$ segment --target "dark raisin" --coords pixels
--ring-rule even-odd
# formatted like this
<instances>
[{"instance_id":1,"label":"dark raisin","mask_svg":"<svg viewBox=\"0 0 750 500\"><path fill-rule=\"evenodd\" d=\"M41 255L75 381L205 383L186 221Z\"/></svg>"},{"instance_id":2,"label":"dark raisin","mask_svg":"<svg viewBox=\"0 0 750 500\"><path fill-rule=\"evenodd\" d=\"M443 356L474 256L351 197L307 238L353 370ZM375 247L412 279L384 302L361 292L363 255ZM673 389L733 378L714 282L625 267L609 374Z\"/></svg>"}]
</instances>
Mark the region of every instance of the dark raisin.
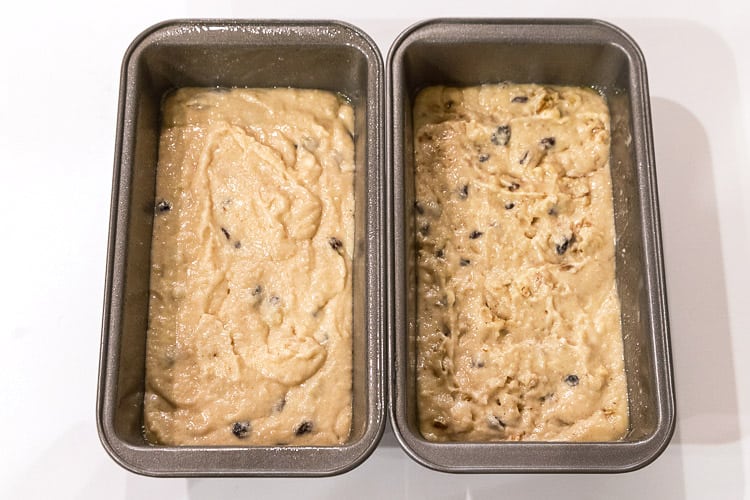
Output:
<instances>
[{"instance_id":1,"label":"dark raisin","mask_svg":"<svg viewBox=\"0 0 750 500\"><path fill-rule=\"evenodd\" d=\"M421 235L425 237L429 234L430 230L430 225L428 224L424 224L420 226L419 231Z\"/></svg>"},{"instance_id":2,"label":"dark raisin","mask_svg":"<svg viewBox=\"0 0 750 500\"><path fill-rule=\"evenodd\" d=\"M223 227L221 227L221 231L224 235L227 240L229 240L231 236L227 229Z\"/></svg>"},{"instance_id":3,"label":"dark raisin","mask_svg":"<svg viewBox=\"0 0 750 500\"><path fill-rule=\"evenodd\" d=\"M529 151L525 151L522 157L521 158L520 157L519 164L523 165L526 160L528 156Z\"/></svg>"},{"instance_id":4,"label":"dark raisin","mask_svg":"<svg viewBox=\"0 0 750 500\"><path fill-rule=\"evenodd\" d=\"M497 128L495 132L491 134L490 141L495 145L501 146L505 146L509 143L511 136L511 130L509 125L502 125Z\"/></svg>"},{"instance_id":5,"label":"dark raisin","mask_svg":"<svg viewBox=\"0 0 750 500\"><path fill-rule=\"evenodd\" d=\"M511 99L511 102L516 103L525 103L528 101L528 97L526 96L516 96Z\"/></svg>"},{"instance_id":6,"label":"dark raisin","mask_svg":"<svg viewBox=\"0 0 750 500\"><path fill-rule=\"evenodd\" d=\"M163 200L156 204L156 209L158 213L168 212L172 209L172 205L167 201Z\"/></svg>"},{"instance_id":7,"label":"dark raisin","mask_svg":"<svg viewBox=\"0 0 750 500\"><path fill-rule=\"evenodd\" d=\"M472 239L476 239L482 236L483 234L484 233L477 230L474 230L470 233L469 238Z\"/></svg>"},{"instance_id":8,"label":"dark raisin","mask_svg":"<svg viewBox=\"0 0 750 500\"><path fill-rule=\"evenodd\" d=\"M251 429L251 425L249 421L237 421L232 426L232 433L238 438L242 439L248 437Z\"/></svg>"},{"instance_id":9,"label":"dark raisin","mask_svg":"<svg viewBox=\"0 0 750 500\"><path fill-rule=\"evenodd\" d=\"M468 259L462 258L460 260L460 266L464 267L469 265L472 262Z\"/></svg>"},{"instance_id":10,"label":"dark raisin","mask_svg":"<svg viewBox=\"0 0 750 500\"><path fill-rule=\"evenodd\" d=\"M491 426L501 429L505 429L506 425L500 418L494 415L491 418L490 422Z\"/></svg>"},{"instance_id":11,"label":"dark raisin","mask_svg":"<svg viewBox=\"0 0 750 500\"><path fill-rule=\"evenodd\" d=\"M567 251L569 247L574 241L574 237L572 235L571 238L567 238L560 244L556 245L556 252L558 255L562 255Z\"/></svg>"},{"instance_id":12,"label":"dark raisin","mask_svg":"<svg viewBox=\"0 0 750 500\"><path fill-rule=\"evenodd\" d=\"M329 237L329 244L331 248L340 253L343 247L343 245L342 241L335 237L331 237L330 239Z\"/></svg>"},{"instance_id":13,"label":"dark raisin","mask_svg":"<svg viewBox=\"0 0 750 500\"><path fill-rule=\"evenodd\" d=\"M437 419L434 419L432 423L432 424L434 428L444 430L448 428L447 424L441 420Z\"/></svg>"},{"instance_id":14,"label":"dark raisin","mask_svg":"<svg viewBox=\"0 0 750 500\"><path fill-rule=\"evenodd\" d=\"M557 208L553 206L553 207L550 208L547 213L552 216L557 216L558 214Z\"/></svg>"},{"instance_id":15,"label":"dark raisin","mask_svg":"<svg viewBox=\"0 0 750 500\"><path fill-rule=\"evenodd\" d=\"M446 110L450 110L453 106L454 103L451 99L444 104L444 106Z\"/></svg>"},{"instance_id":16,"label":"dark raisin","mask_svg":"<svg viewBox=\"0 0 750 500\"><path fill-rule=\"evenodd\" d=\"M451 332L452 334L450 327L446 323L442 323L441 326L441 333L446 337L451 337Z\"/></svg>"},{"instance_id":17,"label":"dark raisin","mask_svg":"<svg viewBox=\"0 0 750 500\"><path fill-rule=\"evenodd\" d=\"M468 185L464 185L460 188L459 193L459 197L462 199L466 199L468 196L469 191L469 187Z\"/></svg>"},{"instance_id":18,"label":"dark raisin","mask_svg":"<svg viewBox=\"0 0 750 500\"><path fill-rule=\"evenodd\" d=\"M508 190L512 192L517 190L520 186L520 184L516 182L512 182L507 188Z\"/></svg>"},{"instance_id":19,"label":"dark raisin","mask_svg":"<svg viewBox=\"0 0 750 500\"><path fill-rule=\"evenodd\" d=\"M260 295L262 293L263 289L261 285L256 285L256 286L253 291L252 294L254 296Z\"/></svg>"},{"instance_id":20,"label":"dark raisin","mask_svg":"<svg viewBox=\"0 0 750 500\"><path fill-rule=\"evenodd\" d=\"M579 383L579 378L576 374L571 374L566 376L564 380L569 386L573 387L578 385Z\"/></svg>"},{"instance_id":21,"label":"dark raisin","mask_svg":"<svg viewBox=\"0 0 750 500\"><path fill-rule=\"evenodd\" d=\"M240 241L236 241L234 244L234 248L238 249L241 248L241 243Z\"/></svg>"},{"instance_id":22,"label":"dark raisin","mask_svg":"<svg viewBox=\"0 0 750 500\"><path fill-rule=\"evenodd\" d=\"M513 209L515 207L515 203L511 202L509 202L505 204L505 209L508 210Z\"/></svg>"},{"instance_id":23,"label":"dark raisin","mask_svg":"<svg viewBox=\"0 0 750 500\"><path fill-rule=\"evenodd\" d=\"M294 432L296 436L300 436L306 434L311 433L313 429L313 423L310 421L304 421L298 425L295 429Z\"/></svg>"},{"instance_id":24,"label":"dark raisin","mask_svg":"<svg viewBox=\"0 0 750 500\"><path fill-rule=\"evenodd\" d=\"M444 249L442 248L440 249L439 249L435 252L435 256L438 258L444 258L445 254Z\"/></svg>"},{"instance_id":25,"label":"dark raisin","mask_svg":"<svg viewBox=\"0 0 750 500\"><path fill-rule=\"evenodd\" d=\"M543 138L540 142L544 149L549 149L555 146L556 141L554 137L545 137L547 138Z\"/></svg>"},{"instance_id":26,"label":"dark raisin","mask_svg":"<svg viewBox=\"0 0 750 500\"><path fill-rule=\"evenodd\" d=\"M417 214L422 215L425 213L424 208L418 201L415 201L414 204L414 208L417 213Z\"/></svg>"},{"instance_id":27,"label":"dark raisin","mask_svg":"<svg viewBox=\"0 0 750 500\"><path fill-rule=\"evenodd\" d=\"M490 156L489 154L480 154L478 158L479 162L482 163L483 163L489 160Z\"/></svg>"},{"instance_id":28,"label":"dark raisin","mask_svg":"<svg viewBox=\"0 0 750 500\"><path fill-rule=\"evenodd\" d=\"M479 368L481 368L485 367L485 363L484 361L481 361L477 362L476 366Z\"/></svg>"}]
</instances>

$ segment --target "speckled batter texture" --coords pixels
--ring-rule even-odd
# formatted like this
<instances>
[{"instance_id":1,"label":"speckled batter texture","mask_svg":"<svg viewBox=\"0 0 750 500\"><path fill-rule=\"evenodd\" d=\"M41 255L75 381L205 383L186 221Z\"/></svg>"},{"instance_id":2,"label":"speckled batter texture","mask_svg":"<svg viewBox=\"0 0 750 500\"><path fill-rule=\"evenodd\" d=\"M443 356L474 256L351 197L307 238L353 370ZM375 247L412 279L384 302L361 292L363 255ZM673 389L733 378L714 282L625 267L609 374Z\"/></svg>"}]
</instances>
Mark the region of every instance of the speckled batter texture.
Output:
<instances>
[{"instance_id":1,"label":"speckled batter texture","mask_svg":"<svg viewBox=\"0 0 750 500\"><path fill-rule=\"evenodd\" d=\"M415 216L418 248L418 351L417 368L419 423L422 434L430 441L488 441L511 440L564 441L605 441L621 439L629 426L619 302L614 278L614 221L609 163L610 123L606 101L592 89L552 86L501 84L466 88L431 87L418 94L414 109L416 176Z\"/></svg>"},{"instance_id":2,"label":"speckled batter texture","mask_svg":"<svg viewBox=\"0 0 750 500\"><path fill-rule=\"evenodd\" d=\"M336 95L323 91L284 89L185 89L172 93L164 103L157 178L152 252L150 308L146 363L145 434L152 443L175 445L332 445L346 441L351 425L352 315L351 266L354 226L353 174L354 170L353 109Z\"/></svg>"}]
</instances>

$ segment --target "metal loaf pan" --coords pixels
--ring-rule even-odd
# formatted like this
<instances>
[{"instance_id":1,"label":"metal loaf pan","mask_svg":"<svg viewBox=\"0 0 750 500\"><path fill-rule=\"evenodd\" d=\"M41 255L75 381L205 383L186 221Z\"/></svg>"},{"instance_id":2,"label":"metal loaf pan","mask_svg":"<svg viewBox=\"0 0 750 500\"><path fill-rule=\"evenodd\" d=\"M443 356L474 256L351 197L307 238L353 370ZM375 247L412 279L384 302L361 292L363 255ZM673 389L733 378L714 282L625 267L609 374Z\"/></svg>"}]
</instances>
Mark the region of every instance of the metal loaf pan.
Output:
<instances>
[{"instance_id":1,"label":"metal loaf pan","mask_svg":"<svg viewBox=\"0 0 750 500\"><path fill-rule=\"evenodd\" d=\"M594 20L446 20L430 20L407 29L393 44L388 57L389 153L393 168L388 173L389 264L390 347L390 411L395 434L408 454L427 467L448 472L621 472L637 469L653 461L668 444L674 429L675 409L651 124L645 62L640 50L628 35L610 24ZM436 84L466 86L505 81L596 87L604 94L610 107L612 131L611 153L616 237L616 281L622 304L622 323L631 425L626 437L622 441L599 443L526 442L474 443L430 443L419 434L417 419L415 357L416 317L416 248L413 207L414 189L412 102L418 90Z\"/></svg>"},{"instance_id":2,"label":"metal loaf pan","mask_svg":"<svg viewBox=\"0 0 750 500\"><path fill-rule=\"evenodd\" d=\"M384 91L382 58L374 43L357 28L338 22L313 22L188 20L159 23L136 38L125 54L122 69L109 238L97 408L98 433L106 450L122 466L134 472L156 476L300 476L331 475L347 471L362 462L376 448L385 424L384 335L384 261L382 192ZM145 352L149 294L150 254L161 100L166 92L182 86L290 87L323 89L341 93L350 100L355 110L355 248L353 263L353 415L351 434L345 445L326 447L181 447L153 446L144 440L142 428Z\"/></svg>"}]
</instances>

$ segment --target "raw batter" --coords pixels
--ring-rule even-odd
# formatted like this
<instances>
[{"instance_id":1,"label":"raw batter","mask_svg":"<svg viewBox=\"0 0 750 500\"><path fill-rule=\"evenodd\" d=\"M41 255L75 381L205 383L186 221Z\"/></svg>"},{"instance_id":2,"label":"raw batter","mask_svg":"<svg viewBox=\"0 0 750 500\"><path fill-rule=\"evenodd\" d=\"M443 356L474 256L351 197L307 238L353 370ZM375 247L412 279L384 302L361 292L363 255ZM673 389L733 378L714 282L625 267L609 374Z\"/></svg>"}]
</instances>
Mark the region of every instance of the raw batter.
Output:
<instances>
[{"instance_id":1,"label":"raw batter","mask_svg":"<svg viewBox=\"0 0 750 500\"><path fill-rule=\"evenodd\" d=\"M621 439L629 424L619 302L614 277L614 224L609 163L609 112L603 97L587 88L502 84L468 88L431 87L421 92L415 102L416 200L414 207L418 246L418 398L420 429L426 439L434 441L556 440L573 441L600 441Z\"/></svg>"},{"instance_id":2,"label":"raw batter","mask_svg":"<svg viewBox=\"0 0 750 500\"><path fill-rule=\"evenodd\" d=\"M329 92L287 89L184 89L172 93L164 103L156 192L151 271L151 295L146 367L145 434L152 443L181 445L329 445L343 443L349 435L351 419L352 309L351 272L354 227L353 172L353 108Z\"/></svg>"}]
</instances>

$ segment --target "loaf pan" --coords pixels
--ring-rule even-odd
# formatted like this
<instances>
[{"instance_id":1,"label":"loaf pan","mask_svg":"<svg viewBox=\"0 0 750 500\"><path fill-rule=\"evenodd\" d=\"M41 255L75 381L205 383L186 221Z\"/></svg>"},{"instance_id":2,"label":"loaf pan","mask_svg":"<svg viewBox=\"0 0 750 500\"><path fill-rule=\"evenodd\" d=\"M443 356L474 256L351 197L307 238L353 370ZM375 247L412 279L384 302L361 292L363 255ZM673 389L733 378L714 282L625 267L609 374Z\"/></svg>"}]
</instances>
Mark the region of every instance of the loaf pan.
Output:
<instances>
[{"instance_id":1,"label":"loaf pan","mask_svg":"<svg viewBox=\"0 0 750 500\"><path fill-rule=\"evenodd\" d=\"M407 29L393 44L388 57L389 153L393 169L388 171L389 270L391 419L396 436L408 454L426 467L449 472L622 472L640 468L655 459L667 445L674 430L675 408L651 123L645 61L635 42L619 28L597 20L470 20L448 19L426 21ZM616 283L621 300L625 366L628 386L630 429L621 441L600 443L540 442L440 443L426 441L418 430L415 369L416 307L416 246L413 207L414 199L414 160L411 106L418 91L430 85L468 86L505 81L594 87L604 95L610 108L612 136L610 161L612 172L616 241Z\"/></svg>"},{"instance_id":2,"label":"loaf pan","mask_svg":"<svg viewBox=\"0 0 750 500\"><path fill-rule=\"evenodd\" d=\"M111 456L127 470L154 476L302 476L331 475L347 471L362 462L376 448L385 423L384 334L383 151L384 91L382 58L373 42L357 28L338 22L309 22L197 20L178 20L155 25L136 38L125 54L122 70L108 249L96 421L102 443ZM148 315L151 238L162 97L170 90L185 86L212 87L287 87L323 89L343 94L355 108L355 249L353 257L353 418L349 440L341 446L313 447L278 446L266 447L175 447L150 445L143 437L144 366Z\"/></svg>"}]
</instances>

